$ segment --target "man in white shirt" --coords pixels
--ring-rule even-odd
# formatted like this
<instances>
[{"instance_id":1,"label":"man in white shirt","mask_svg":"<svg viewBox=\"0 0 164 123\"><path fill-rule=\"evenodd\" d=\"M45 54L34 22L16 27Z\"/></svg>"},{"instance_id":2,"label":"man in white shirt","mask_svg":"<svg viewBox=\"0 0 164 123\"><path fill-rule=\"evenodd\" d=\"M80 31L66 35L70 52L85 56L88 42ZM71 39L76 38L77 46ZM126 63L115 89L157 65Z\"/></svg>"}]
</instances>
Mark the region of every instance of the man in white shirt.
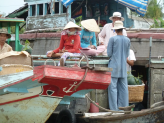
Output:
<instances>
[{"instance_id":1,"label":"man in white shirt","mask_svg":"<svg viewBox=\"0 0 164 123\"><path fill-rule=\"evenodd\" d=\"M128 58L127 59L127 72L130 72L131 74L131 66L133 66L135 61L136 61L136 58L134 54L133 50L130 49Z\"/></svg>"},{"instance_id":2,"label":"man in white shirt","mask_svg":"<svg viewBox=\"0 0 164 123\"><path fill-rule=\"evenodd\" d=\"M108 44L110 38L117 35L114 29L113 31L112 29L114 26L115 21L119 20L124 21L124 19L125 18L121 17L121 13L119 12L114 12L112 17L108 18L113 21L112 22L112 23L105 24L105 25L100 33L98 34L99 42L100 45L105 45L106 49ZM123 35L126 36L127 36L126 30L124 28L123 30ZM107 57L107 48L102 54L102 55L106 55Z\"/></svg>"}]
</instances>

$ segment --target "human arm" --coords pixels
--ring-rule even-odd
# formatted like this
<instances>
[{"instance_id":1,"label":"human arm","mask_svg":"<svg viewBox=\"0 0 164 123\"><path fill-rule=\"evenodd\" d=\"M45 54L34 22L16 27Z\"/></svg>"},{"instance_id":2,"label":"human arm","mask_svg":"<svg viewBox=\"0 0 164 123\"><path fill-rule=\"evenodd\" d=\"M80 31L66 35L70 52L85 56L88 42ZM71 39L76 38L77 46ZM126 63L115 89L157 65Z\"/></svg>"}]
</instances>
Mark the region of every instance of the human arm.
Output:
<instances>
[{"instance_id":1,"label":"human arm","mask_svg":"<svg viewBox=\"0 0 164 123\"><path fill-rule=\"evenodd\" d=\"M130 49L129 53L129 57L127 59L127 63L131 66L133 66L135 61L136 61L136 60L133 50Z\"/></svg>"},{"instance_id":2,"label":"human arm","mask_svg":"<svg viewBox=\"0 0 164 123\"><path fill-rule=\"evenodd\" d=\"M93 44L96 48L97 46L96 41L97 43L96 38L95 32L93 32L93 36L91 42L92 40L92 46Z\"/></svg>"},{"instance_id":3,"label":"human arm","mask_svg":"<svg viewBox=\"0 0 164 123\"><path fill-rule=\"evenodd\" d=\"M134 60L128 60L128 57L127 59L127 63L131 66L135 65L134 64Z\"/></svg>"},{"instance_id":4,"label":"human arm","mask_svg":"<svg viewBox=\"0 0 164 123\"><path fill-rule=\"evenodd\" d=\"M80 37L80 43L82 48L86 48L87 47L84 41L83 42L84 38L83 40L84 32L84 28L81 32Z\"/></svg>"},{"instance_id":5,"label":"human arm","mask_svg":"<svg viewBox=\"0 0 164 123\"><path fill-rule=\"evenodd\" d=\"M125 29L123 29L123 35L126 36L127 36L127 33Z\"/></svg>"},{"instance_id":6,"label":"human arm","mask_svg":"<svg viewBox=\"0 0 164 123\"><path fill-rule=\"evenodd\" d=\"M109 40L107 48L107 53L108 57L111 57L113 53L113 44L114 40L112 36Z\"/></svg>"},{"instance_id":7,"label":"human arm","mask_svg":"<svg viewBox=\"0 0 164 123\"><path fill-rule=\"evenodd\" d=\"M64 46L64 39L62 34L60 41L60 44L58 48L54 50L53 49L53 53L58 53L60 49L61 50L62 50Z\"/></svg>"},{"instance_id":8,"label":"human arm","mask_svg":"<svg viewBox=\"0 0 164 123\"><path fill-rule=\"evenodd\" d=\"M99 44L102 45L104 44L106 35L106 25L105 25L102 30L98 35L99 40Z\"/></svg>"}]
</instances>

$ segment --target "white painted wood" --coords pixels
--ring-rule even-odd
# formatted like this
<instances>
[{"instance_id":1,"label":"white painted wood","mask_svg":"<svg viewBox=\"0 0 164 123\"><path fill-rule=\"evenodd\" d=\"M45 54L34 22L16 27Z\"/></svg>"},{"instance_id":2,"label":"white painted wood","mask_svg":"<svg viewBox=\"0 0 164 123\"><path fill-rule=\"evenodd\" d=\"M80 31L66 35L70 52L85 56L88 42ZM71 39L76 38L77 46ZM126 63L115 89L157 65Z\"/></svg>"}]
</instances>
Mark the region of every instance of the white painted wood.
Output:
<instances>
[{"instance_id":1,"label":"white painted wood","mask_svg":"<svg viewBox=\"0 0 164 123\"><path fill-rule=\"evenodd\" d=\"M42 90L41 87L35 87L37 88L28 89L28 92L30 93L13 93L5 94L0 96L0 104L3 103L9 102L12 101L21 99L33 96L38 95L39 95L39 92L40 94Z\"/></svg>"},{"instance_id":2,"label":"white painted wood","mask_svg":"<svg viewBox=\"0 0 164 123\"><path fill-rule=\"evenodd\" d=\"M0 87L2 87L6 85L11 84L13 83L21 80L31 76L33 75L33 70L29 71L28 71L17 73L11 74L0 76Z\"/></svg>"},{"instance_id":3,"label":"white painted wood","mask_svg":"<svg viewBox=\"0 0 164 123\"><path fill-rule=\"evenodd\" d=\"M98 116L102 116L107 115L111 112L100 112L96 113L84 113L84 116L87 117ZM124 115L124 113L114 113L111 115Z\"/></svg>"},{"instance_id":4,"label":"white painted wood","mask_svg":"<svg viewBox=\"0 0 164 123\"><path fill-rule=\"evenodd\" d=\"M56 108L59 103L61 100L62 99L46 97L40 97L42 96L38 97L21 101L0 106L0 123L45 123L46 121L50 116Z\"/></svg>"}]
</instances>

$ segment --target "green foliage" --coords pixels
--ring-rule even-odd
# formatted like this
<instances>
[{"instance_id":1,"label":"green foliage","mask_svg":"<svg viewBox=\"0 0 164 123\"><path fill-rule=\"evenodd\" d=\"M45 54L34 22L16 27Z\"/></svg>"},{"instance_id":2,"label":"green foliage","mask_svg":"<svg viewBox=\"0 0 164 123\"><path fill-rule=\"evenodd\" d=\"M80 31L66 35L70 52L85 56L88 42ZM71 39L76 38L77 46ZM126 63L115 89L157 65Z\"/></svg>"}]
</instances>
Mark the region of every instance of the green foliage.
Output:
<instances>
[{"instance_id":1,"label":"green foliage","mask_svg":"<svg viewBox=\"0 0 164 123\"><path fill-rule=\"evenodd\" d=\"M164 28L164 20L161 18L159 18L159 21L161 22L156 21L158 20L154 18L154 24L150 27L153 28Z\"/></svg>"},{"instance_id":2,"label":"green foliage","mask_svg":"<svg viewBox=\"0 0 164 123\"><path fill-rule=\"evenodd\" d=\"M160 25L163 29L164 27L164 20L161 18L159 18L160 21Z\"/></svg>"},{"instance_id":3,"label":"green foliage","mask_svg":"<svg viewBox=\"0 0 164 123\"><path fill-rule=\"evenodd\" d=\"M23 51L25 51L31 48L30 46L30 42L27 40L26 39L25 44L22 50Z\"/></svg>"},{"instance_id":4,"label":"green foliage","mask_svg":"<svg viewBox=\"0 0 164 123\"><path fill-rule=\"evenodd\" d=\"M11 34L15 34L15 26L11 26ZM19 32L19 34L23 34L25 32L25 28L22 28Z\"/></svg>"},{"instance_id":5,"label":"green foliage","mask_svg":"<svg viewBox=\"0 0 164 123\"><path fill-rule=\"evenodd\" d=\"M75 20L77 25L81 26L81 24L82 16L78 16L80 17L76 17Z\"/></svg>"},{"instance_id":6,"label":"green foliage","mask_svg":"<svg viewBox=\"0 0 164 123\"><path fill-rule=\"evenodd\" d=\"M155 18L155 19L159 18L164 17L164 14L162 12L162 6L160 6L157 2L157 0L150 0L149 5L148 3L147 11L145 15L146 18Z\"/></svg>"}]
</instances>

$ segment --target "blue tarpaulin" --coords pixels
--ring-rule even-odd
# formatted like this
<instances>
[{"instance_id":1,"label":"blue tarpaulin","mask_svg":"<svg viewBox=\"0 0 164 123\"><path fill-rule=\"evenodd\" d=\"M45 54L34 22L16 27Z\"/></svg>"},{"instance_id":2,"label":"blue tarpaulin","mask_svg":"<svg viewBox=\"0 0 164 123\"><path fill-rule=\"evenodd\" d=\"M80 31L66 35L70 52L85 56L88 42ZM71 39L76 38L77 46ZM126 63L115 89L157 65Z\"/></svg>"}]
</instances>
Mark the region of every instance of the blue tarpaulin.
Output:
<instances>
[{"instance_id":1,"label":"blue tarpaulin","mask_svg":"<svg viewBox=\"0 0 164 123\"><path fill-rule=\"evenodd\" d=\"M62 4L66 7L67 7L75 0L61 0Z\"/></svg>"},{"instance_id":2,"label":"blue tarpaulin","mask_svg":"<svg viewBox=\"0 0 164 123\"><path fill-rule=\"evenodd\" d=\"M144 16L147 10L148 0L114 0L121 4L125 6L134 11L142 16Z\"/></svg>"}]
</instances>

